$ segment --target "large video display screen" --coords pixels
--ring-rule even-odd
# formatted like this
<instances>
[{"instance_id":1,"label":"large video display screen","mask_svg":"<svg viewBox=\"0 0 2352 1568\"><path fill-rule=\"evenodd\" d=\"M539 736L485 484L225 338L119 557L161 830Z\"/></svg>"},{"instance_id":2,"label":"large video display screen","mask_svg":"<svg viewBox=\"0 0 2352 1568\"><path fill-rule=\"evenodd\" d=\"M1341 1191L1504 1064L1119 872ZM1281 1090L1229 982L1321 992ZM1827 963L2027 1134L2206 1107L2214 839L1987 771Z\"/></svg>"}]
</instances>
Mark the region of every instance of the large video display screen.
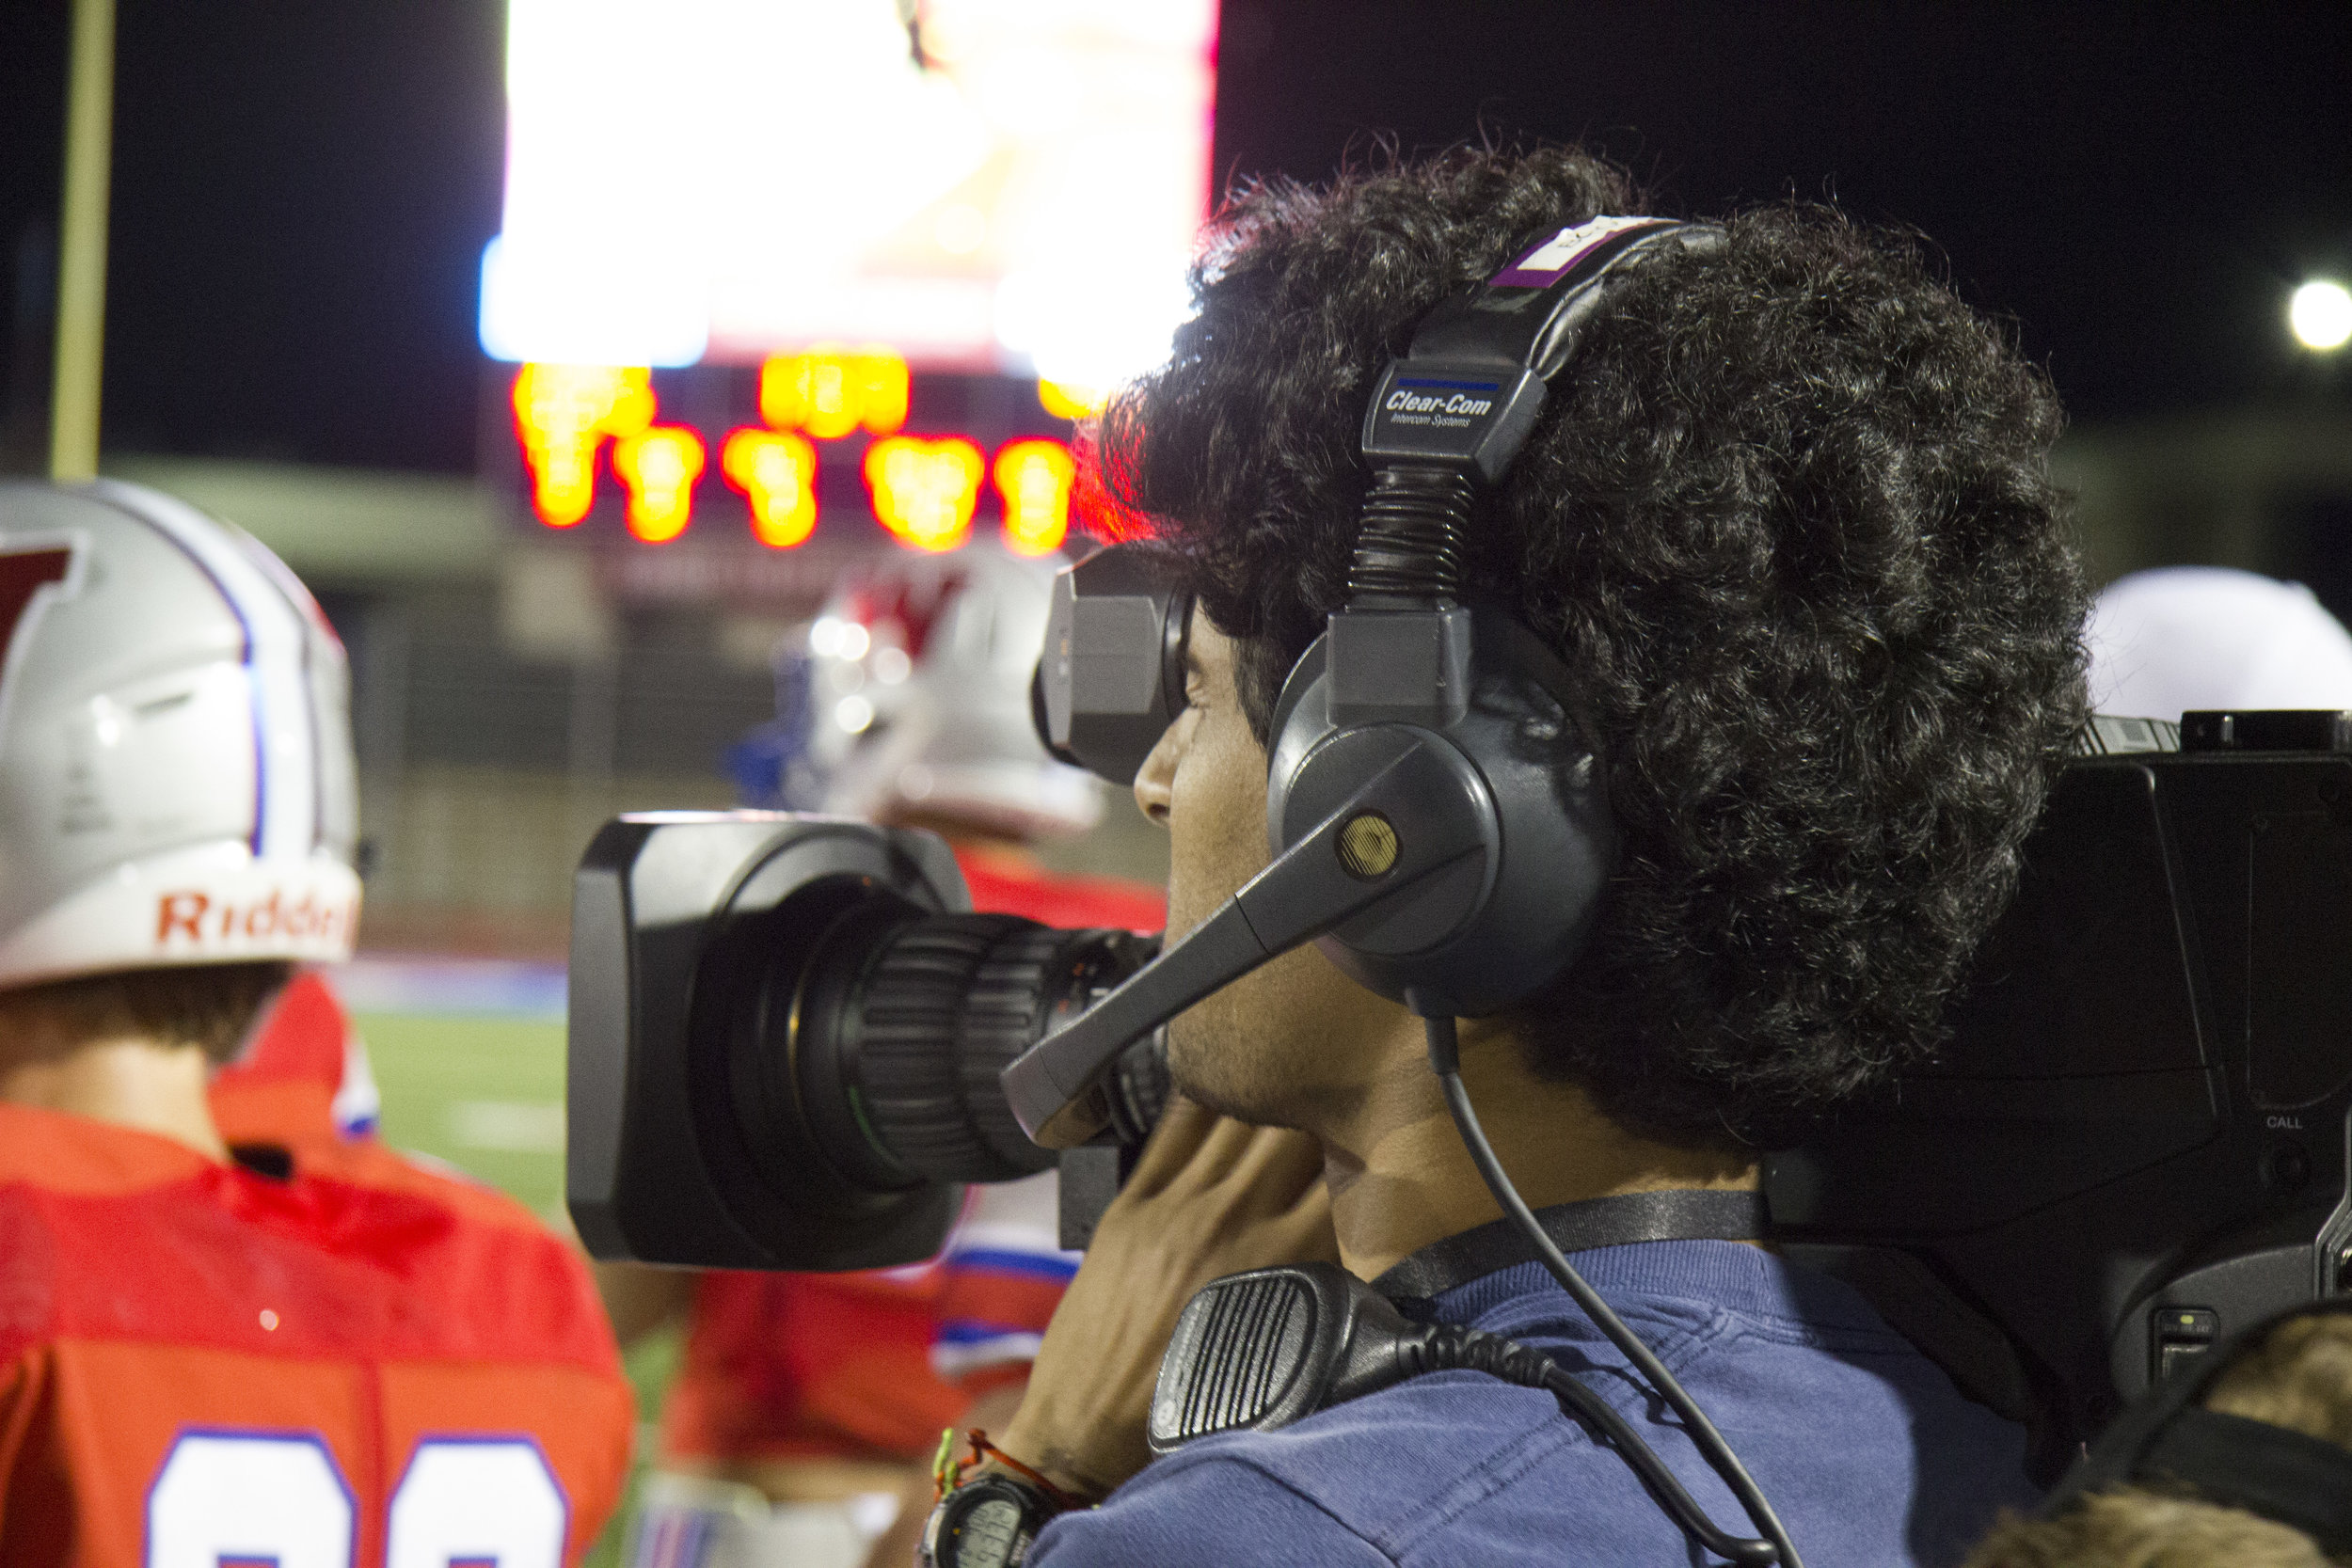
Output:
<instances>
[{"instance_id":1,"label":"large video display screen","mask_svg":"<svg viewBox=\"0 0 2352 1568\"><path fill-rule=\"evenodd\" d=\"M759 361L774 353L826 342L886 344L917 368L993 371L1100 388L1159 361L1184 307L1184 275L1207 201L1216 0L509 0L508 153L502 228L484 256L480 339L493 358L559 364L632 366Z\"/></svg>"}]
</instances>

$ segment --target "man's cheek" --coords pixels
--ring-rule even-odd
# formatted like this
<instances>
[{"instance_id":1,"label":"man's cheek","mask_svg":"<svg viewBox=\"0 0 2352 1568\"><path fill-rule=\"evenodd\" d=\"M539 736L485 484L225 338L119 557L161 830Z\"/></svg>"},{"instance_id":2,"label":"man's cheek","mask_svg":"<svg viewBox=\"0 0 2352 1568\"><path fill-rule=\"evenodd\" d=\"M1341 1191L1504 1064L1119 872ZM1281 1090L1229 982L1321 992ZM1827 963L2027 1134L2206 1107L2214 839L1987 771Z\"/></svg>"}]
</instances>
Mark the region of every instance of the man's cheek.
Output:
<instances>
[{"instance_id":1,"label":"man's cheek","mask_svg":"<svg viewBox=\"0 0 2352 1568\"><path fill-rule=\"evenodd\" d=\"M1213 860L1201 852L1201 847L1180 843L1173 847L1168 898L1168 937L1171 942L1194 928L1215 912L1234 889L1220 887L1223 879L1216 873Z\"/></svg>"},{"instance_id":2,"label":"man's cheek","mask_svg":"<svg viewBox=\"0 0 2352 1568\"><path fill-rule=\"evenodd\" d=\"M1169 893L1169 930L1171 938L1188 931L1210 917L1264 866L1266 857L1262 852L1245 853L1240 846L1230 843L1200 847L1196 853L1172 856Z\"/></svg>"},{"instance_id":3,"label":"man's cheek","mask_svg":"<svg viewBox=\"0 0 2352 1568\"><path fill-rule=\"evenodd\" d=\"M1180 808L1171 826L1171 854L1168 901L1170 936L1181 935L1209 917L1262 867L1265 859L1262 843L1245 844L1240 825L1204 810L1186 815Z\"/></svg>"}]
</instances>

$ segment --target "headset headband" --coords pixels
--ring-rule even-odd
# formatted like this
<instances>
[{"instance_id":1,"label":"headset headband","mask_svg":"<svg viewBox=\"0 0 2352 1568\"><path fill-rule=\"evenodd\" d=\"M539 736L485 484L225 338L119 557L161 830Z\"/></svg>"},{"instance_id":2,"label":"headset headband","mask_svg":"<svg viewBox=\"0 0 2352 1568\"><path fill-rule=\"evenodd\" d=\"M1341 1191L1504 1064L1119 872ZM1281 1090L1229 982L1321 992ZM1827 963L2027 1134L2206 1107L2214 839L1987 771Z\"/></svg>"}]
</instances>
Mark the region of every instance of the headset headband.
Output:
<instances>
[{"instance_id":1,"label":"headset headband","mask_svg":"<svg viewBox=\"0 0 2352 1568\"><path fill-rule=\"evenodd\" d=\"M1717 242L1716 229L1649 217L1603 216L1561 230L1533 245L1485 283L1437 306L1419 325L1406 358L1391 362L1367 411L1361 444L1367 461L1443 464L1490 485L1499 481L1533 428L1547 381L1563 368L1616 270L1668 243Z\"/></svg>"}]
</instances>

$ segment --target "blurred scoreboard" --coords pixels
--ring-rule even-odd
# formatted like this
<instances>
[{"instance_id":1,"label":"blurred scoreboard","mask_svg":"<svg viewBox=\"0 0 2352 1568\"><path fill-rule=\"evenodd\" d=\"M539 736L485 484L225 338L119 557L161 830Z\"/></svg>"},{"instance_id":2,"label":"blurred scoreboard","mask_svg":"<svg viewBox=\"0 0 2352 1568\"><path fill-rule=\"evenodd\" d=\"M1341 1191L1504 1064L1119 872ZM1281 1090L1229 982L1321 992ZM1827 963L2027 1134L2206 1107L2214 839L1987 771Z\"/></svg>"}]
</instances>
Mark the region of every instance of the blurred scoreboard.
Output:
<instances>
[{"instance_id":1,"label":"blurred scoreboard","mask_svg":"<svg viewBox=\"0 0 2352 1568\"><path fill-rule=\"evenodd\" d=\"M521 526L630 552L756 561L895 546L937 553L986 536L1028 554L1057 549L1071 523L1072 423L1113 385L1161 361L1186 304L1184 275L1207 200L1216 0L509 0L507 174L501 229L483 258L480 333L504 413L486 467L504 472Z\"/></svg>"},{"instance_id":2,"label":"blurred scoreboard","mask_svg":"<svg viewBox=\"0 0 2352 1568\"><path fill-rule=\"evenodd\" d=\"M956 549L981 532L1021 554L1058 550L1071 526L1076 466L1070 441L1076 406L1055 386L1005 375L914 372L900 355L880 344L851 349L821 346L771 356L755 367L705 365L674 370L533 363L492 372L512 422L496 436L489 467L534 528L607 544L669 545L693 531L698 542L766 552L794 551L821 539L836 547L888 544L932 554Z\"/></svg>"}]
</instances>

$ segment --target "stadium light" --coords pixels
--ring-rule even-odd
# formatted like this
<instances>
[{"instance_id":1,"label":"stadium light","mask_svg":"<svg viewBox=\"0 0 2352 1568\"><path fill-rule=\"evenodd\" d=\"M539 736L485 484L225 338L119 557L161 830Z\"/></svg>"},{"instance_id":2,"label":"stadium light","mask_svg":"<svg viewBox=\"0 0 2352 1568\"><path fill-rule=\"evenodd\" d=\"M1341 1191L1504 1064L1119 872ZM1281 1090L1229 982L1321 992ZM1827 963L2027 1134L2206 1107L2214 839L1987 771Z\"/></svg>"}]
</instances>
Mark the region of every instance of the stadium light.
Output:
<instances>
[{"instance_id":1,"label":"stadium light","mask_svg":"<svg viewBox=\"0 0 2352 1568\"><path fill-rule=\"evenodd\" d=\"M973 515L985 467L978 447L957 436L935 440L895 436L877 441L867 450L864 468L877 518L903 546L930 553L950 550L963 543Z\"/></svg>"},{"instance_id":2,"label":"stadium light","mask_svg":"<svg viewBox=\"0 0 2352 1568\"><path fill-rule=\"evenodd\" d=\"M2352 293L2343 283L2330 279L2314 279L2304 283L2291 295L2288 315L2292 332L2303 348L2325 354L2341 349L2352 339Z\"/></svg>"},{"instance_id":3,"label":"stadium light","mask_svg":"<svg viewBox=\"0 0 2352 1568\"><path fill-rule=\"evenodd\" d=\"M1209 207L1217 0L923 0L919 52L888 5L861 0L506 0L505 172L499 235L483 251L478 331L485 351L500 360L670 365L738 362L817 341L888 341L922 367L1108 384L1160 363L1191 302L1185 281L1197 230ZM826 155L800 155L823 132Z\"/></svg>"},{"instance_id":4,"label":"stadium light","mask_svg":"<svg viewBox=\"0 0 2352 1568\"><path fill-rule=\"evenodd\" d=\"M679 535L691 522L693 489L705 467L705 448L693 430L679 426L654 426L620 441L614 446L613 467L628 491L627 520L630 532L646 543L664 543Z\"/></svg>"},{"instance_id":5,"label":"stadium light","mask_svg":"<svg viewBox=\"0 0 2352 1568\"><path fill-rule=\"evenodd\" d=\"M722 471L728 483L748 498L753 532L762 545L780 549L795 548L811 535L818 516L815 484L818 469L816 451L808 441L794 434L745 427L729 434L722 449Z\"/></svg>"},{"instance_id":6,"label":"stadium light","mask_svg":"<svg viewBox=\"0 0 2352 1568\"><path fill-rule=\"evenodd\" d=\"M997 453L992 473L1003 503L1005 542L1015 553L1032 556L1046 554L1059 547L1067 534L1075 462L1063 443L1044 438L1011 442Z\"/></svg>"}]
</instances>

